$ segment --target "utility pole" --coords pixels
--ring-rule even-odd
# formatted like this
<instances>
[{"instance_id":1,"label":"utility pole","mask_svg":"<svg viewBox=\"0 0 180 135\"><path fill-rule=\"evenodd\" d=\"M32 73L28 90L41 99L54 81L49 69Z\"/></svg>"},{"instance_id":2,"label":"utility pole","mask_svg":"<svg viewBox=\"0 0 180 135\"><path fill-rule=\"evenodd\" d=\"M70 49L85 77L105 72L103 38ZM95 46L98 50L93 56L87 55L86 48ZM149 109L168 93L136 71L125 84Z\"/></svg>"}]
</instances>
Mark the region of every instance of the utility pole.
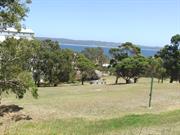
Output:
<instances>
[{"instance_id":1,"label":"utility pole","mask_svg":"<svg viewBox=\"0 0 180 135\"><path fill-rule=\"evenodd\" d=\"M154 77L152 75L151 80L150 92L149 97L149 109L151 106L152 95L153 87L153 83Z\"/></svg>"}]
</instances>

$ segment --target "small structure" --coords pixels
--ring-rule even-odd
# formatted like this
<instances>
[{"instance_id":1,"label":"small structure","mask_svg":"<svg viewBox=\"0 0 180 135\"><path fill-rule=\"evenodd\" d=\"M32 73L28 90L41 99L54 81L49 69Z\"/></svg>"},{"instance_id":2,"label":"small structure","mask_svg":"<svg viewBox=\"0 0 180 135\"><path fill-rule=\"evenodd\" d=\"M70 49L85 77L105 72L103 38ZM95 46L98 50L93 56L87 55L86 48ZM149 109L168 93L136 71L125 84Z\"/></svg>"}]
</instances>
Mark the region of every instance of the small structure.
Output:
<instances>
[{"instance_id":1,"label":"small structure","mask_svg":"<svg viewBox=\"0 0 180 135\"><path fill-rule=\"evenodd\" d=\"M21 28L21 30L19 31L12 27L4 27L4 24L0 24L0 42L2 42L8 38L14 37L16 39L24 38L25 39L32 40L34 36L34 33L31 29Z\"/></svg>"},{"instance_id":2,"label":"small structure","mask_svg":"<svg viewBox=\"0 0 180 135\"><path fill-rule=\"evenodd\" d=\"M106 63L102 64L103 65L101 66L106 68L110 66L110 64Z\"/></svg>"}]
</instances>

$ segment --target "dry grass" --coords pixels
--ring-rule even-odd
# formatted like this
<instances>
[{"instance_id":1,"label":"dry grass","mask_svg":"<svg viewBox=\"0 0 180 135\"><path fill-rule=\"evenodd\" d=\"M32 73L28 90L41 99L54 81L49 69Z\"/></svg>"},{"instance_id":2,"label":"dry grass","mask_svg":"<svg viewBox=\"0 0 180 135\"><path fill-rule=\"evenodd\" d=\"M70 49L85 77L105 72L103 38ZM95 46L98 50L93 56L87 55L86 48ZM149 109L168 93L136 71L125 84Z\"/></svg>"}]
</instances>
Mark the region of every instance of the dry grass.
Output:
<instances>
[{"instance_id":1,"label":"dry grass","mask_svg":"<svg viewBox=\"0 0 180 135\"><path fill-rule=\"evenodd\" d=\"M149 110L147 106L148 104L148 99L150 84L150 79L146 78L140 79L137 84L133 84L123 85L125 84L117 85L113 85L115 78L113 77L108 77L106 81L109 84L103 85L92 85L86 84L82 86L78 84L64 84L54 88L50 87L44 88L39 88L39 99L37 100L28 95L24 99L20 100L15 99L13 95L3 98L2 104L16 104L24 108L21 113L29 115L32 117L33 121L39 122L45 120L50 120L66 118L70 119L77 118L85 118L89 120L100 120L105 119L116 118L131 114L157 113L175 110L180 108L180 84L178 83L169 84L168 81L162 84L158 84L156 79L155 81L153 93L152 104L153 107ZM1 122L1 116L0 119Z\"/></svg>"}]
</instances>

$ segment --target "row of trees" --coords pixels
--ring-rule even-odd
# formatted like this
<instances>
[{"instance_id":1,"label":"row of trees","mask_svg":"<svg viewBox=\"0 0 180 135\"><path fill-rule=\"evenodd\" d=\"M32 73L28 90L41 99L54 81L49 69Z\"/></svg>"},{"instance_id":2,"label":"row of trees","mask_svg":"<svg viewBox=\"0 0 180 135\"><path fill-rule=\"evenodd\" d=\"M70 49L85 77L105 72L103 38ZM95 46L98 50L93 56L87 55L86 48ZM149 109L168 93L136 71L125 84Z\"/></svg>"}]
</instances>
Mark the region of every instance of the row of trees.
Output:
<instances>
[{"instance_id":1,"label":"row of trees","mask_svg":"<svg viewBox=\"0 0 180 135\"><path fill-rule=\"evenodd\" d=\"M25 39L17 40L13 38L9 38L0 44L0 97L3 92L7 92L11 91L16 94L17 98L22 98L26 91L27 90L31 90L33 96L36 97L38 96L36 86L40 86L42 79L44 84L51 86L56 86L60 83L69 82L73 82L76 80L80 80L83 86L85 80L92 79L96 79L95 69L102 67L103 63L107 62L108 60L104 54L102 48L87 48L80 53L74 52L68 49L61 49L59 43L55 41L47 40L42 41L36 40L29 41ZM170 82L176 81L180 81L180 35L176 35L172 37L170 45L167 45L162 49L153 57L147 58L141 55L141 49L135 45L129 42L124 43L117 48L110 49L111 58L110 63L109 71L116 75L116 85L118 82L118 80L121 76L127 83L131 83L133 79L135 84L139 77L146 76L150 77L151 76L156 77L163 82L164 78L170 78ZM77 78L77 73L79 73L79 78Z\"/></svg>"},{"instance_id":2,"label":"row of trees","mask_svg":"<svg viewBox=\"0 0 180 135\"><path fill-rule=\"evenodd\" d=\"M124 43L120 46L118 48L114 48L110 49L110 53L112 58L110 61L110 71L114 73L116 76L116 85L118 82L118 78L121 77L126 80L126 83L130 83L133 78L134 82L135 83L136 83L139 77L144 76L149 76L147 77L153 76L159 79L159 81L163 82L164 78L166 78L170 77L170 84L174 81L179 81L180 83L180 35L177 34L171 38L171 44L167 45L163 48L153 57L151 57L147 58L141 55L141 49L135 45L129 42Z\"/></svg>"},{"instance_id":3,"label":"row of trees","mask_svg":"<svg viewBox=\"0 0 180 135\"><path fill-rule=\"evenodd\" d=\"M72 50L68 49L61 49L59 43L51 40L47 40L41 41L35 40L29 41L25 39L15 40L17 39L11 38L10 38L0 44L1 50L2 51L1 55L1 65L2 73L4 74L8 73L9 74L13 74L10 72L17 72L16 71L15 67L21 67L22 71L26 71L31 72L36 85L40 86L41 79L42 81L51 86L55 86L59 83L64 82L73 82L75 79L77 71L80 71L81 77L81 81L83 81L87 79L85 78L90 78L90 75L92 75L95 68L95 63L92 62L92 58L91 60L86 57L81 53L73 52ZM10 61L12 65L12 71L8 71L7 69L9 68L8 64L5 64L9 58L10 60L12 56L12 59ZM21 54L16 54L19 56L14 56L16 52ZM10 55L8 57L7 55L9 51ZM16 62L17 66L15 66L14 62L15 64ZM6 67L2 66L6 65ZM5 56L7 57L2 57Z\"/></svg>"},{"instance_id":4,"label":"row of trees","mask_svg":"<svg viewBox=\"0 0 180 135\"><path fill-rule=\"evenodd\" d=\"M31 41L24 39L17 40L13 38L9 38L0 44L0 97L3 92L12 92L16 94L17 98L22 98L26 91L27 90L31 90L33 96L36 97L38 96L36 86L40 86L42 79L43 83L49 86L56 86L60 83L67 82L74 82L76 79L81 81L83 86L85 80L93 78L95 75L95 63L92 62L92 58L91 60L86 57L81 53L76 53L71 50L67 49L61 49L59 43L49 40L40 41L38 40L31 40ZM77 73L79 73L79 78L77 78Z\"/></svg>"}]
</instances>

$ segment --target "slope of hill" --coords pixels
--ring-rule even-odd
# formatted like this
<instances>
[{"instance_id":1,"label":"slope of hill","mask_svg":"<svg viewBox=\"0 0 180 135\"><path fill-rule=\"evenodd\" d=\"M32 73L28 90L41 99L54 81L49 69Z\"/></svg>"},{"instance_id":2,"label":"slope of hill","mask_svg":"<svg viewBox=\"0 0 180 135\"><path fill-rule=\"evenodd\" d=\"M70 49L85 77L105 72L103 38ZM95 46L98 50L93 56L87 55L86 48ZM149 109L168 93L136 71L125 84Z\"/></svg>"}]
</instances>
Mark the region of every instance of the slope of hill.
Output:
<instances>
[{"instance_id":1,"label":"slope of hill","mask_svg":"<svg viewBox=\"0 0 180 135\"><path fill-rule=\"evenodd\" d=\"M110 48L117 47L122 43L110 42L103 41L87 40L77 40L62 38L56 38L40 37L35 37L40 40L50 39L55 41L59 41L60 43L64 45L65 44L71 44L89 46L95 47L93 46L102 47L108 47L108 48L112 47ZM158 50L161 48L159 47L152 47L140 45L137 45L141 48L146 49L151 49Z\"/></svg>"}]
</instances>

